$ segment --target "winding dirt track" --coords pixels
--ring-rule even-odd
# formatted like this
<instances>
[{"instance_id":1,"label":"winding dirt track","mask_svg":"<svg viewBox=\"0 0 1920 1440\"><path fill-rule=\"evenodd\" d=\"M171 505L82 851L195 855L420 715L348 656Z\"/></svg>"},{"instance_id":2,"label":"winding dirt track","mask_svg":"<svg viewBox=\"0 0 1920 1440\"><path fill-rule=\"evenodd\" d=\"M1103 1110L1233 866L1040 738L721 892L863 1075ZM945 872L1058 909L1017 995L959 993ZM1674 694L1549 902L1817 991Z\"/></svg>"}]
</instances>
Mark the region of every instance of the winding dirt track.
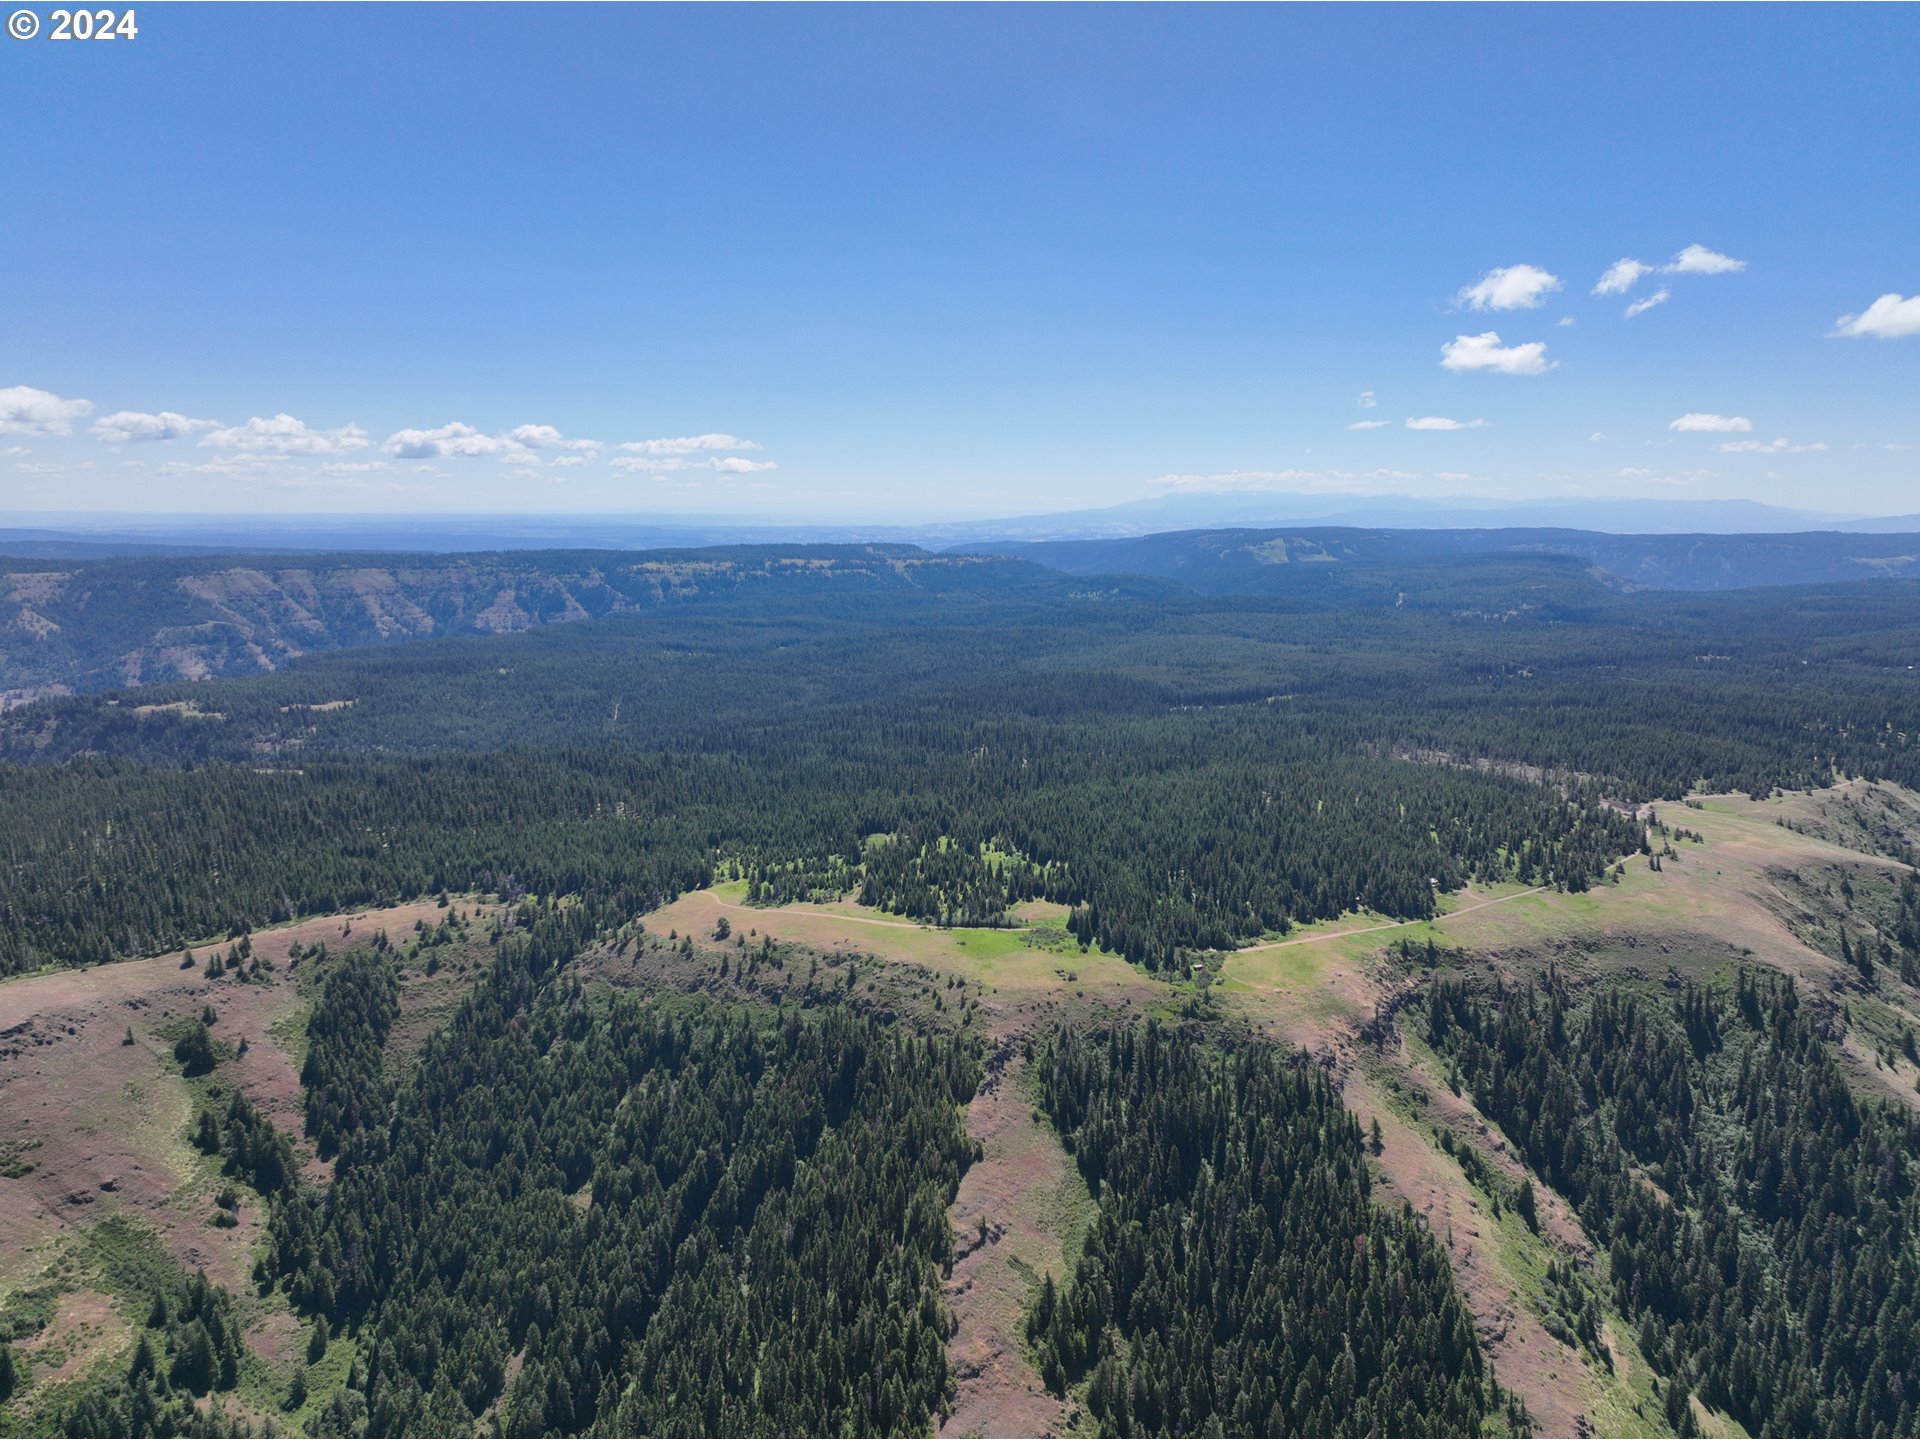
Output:
<instances>
[{"instance_id":1,"label":"winding dirt track","mask_svg":"<svg viewBox=\"0 0 1920 1440\"><path fill-rule=\"evenodd\" d=\"M1231 954L1250 954L1344 938L1351 936L1401 928L1424 923L1438 923L1482 909L1543 892L1552 887L1540 886L1510 895L1482 900L1454 911L1434 917L1432 921L1412 920L1386 923L1243 947Z\"/></svg>"},{"instance_id":2,"label":"winding dirt track","mask_svg":"<svg viewBox=\"0 0 1920 1440\"><path fill-rule=\"evenodd\" d=\"M888 920L845 913L817 906L791 906L771 907L753 906L720 900L707 891L711 903L719 908L750 915L791 914L818 918L824 916L859 924L914 930L937 928L914 922Z\"/></svg>"}]
</instances>

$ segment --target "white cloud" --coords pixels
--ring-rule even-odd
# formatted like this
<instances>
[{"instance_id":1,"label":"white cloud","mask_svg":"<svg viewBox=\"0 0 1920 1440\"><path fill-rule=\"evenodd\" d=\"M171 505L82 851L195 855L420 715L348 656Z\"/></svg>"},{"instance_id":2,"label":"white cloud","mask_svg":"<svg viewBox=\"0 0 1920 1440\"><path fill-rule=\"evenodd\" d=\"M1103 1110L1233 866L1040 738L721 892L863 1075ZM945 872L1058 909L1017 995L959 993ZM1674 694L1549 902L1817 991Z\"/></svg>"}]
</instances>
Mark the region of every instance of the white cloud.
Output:
<instances>
[{"instance_id":1,"label":"white cloud","mask_svg":"<svg viewBox=\"0 0 1920 1440\"><path fill-rule=\"evenodd\" d=\"M1624 258L1617 261L1605 271L1593 288L1591 293L1597 296L1605 296L1628 293L1642 278L1654 268L1635 259Z\"/></svg>"},{"instance_id":2,"label":"white cloud","mask_svg":"<svg viewBox=\"0 0 1920 1440\"><path fill-rule=\"evenodd\" d=\"M0 448L0 457L10 458L28 455L32 453L31 448L19 445Z\"/></svg>"},{"instance_id":3,"label":"white cloud","mask_svg":"<svg viewBox=\"0 0 1920 1440\"><path fill-rule=\"evenodd\" d=\"M525 424L507 432L505 438L530 450L596 451L603 448L600 442L589 439L569 439L551 425Z\"/></svg>"},{"instance_id":4,"label":"white cloud","mask_svg":"<svg viewBox=\"0 0 1920 1440\"><path fill-rule=\"evenodd\" d=\"M1370 389L1361 393L1356 399L1356 404L1359 408L1368 409L1377 408L1377 398L1375 392Z\"/></svg>"},{"instance_id":5,"label":"white cloud","mask_svg":"<svg viewBox=\"0 0 1920 1440\"><path fill-rule=\"evenodd\" d=\"M1596 431L1591 434L1589 438L1589 443L1598 443L1606 441L1607 437L1605 433Z\"/></svg>"},{"instance_id":6,"label":"white cloud","mask_svg":"<svg viewBox=\"0 0 1920 1440\"><path fill-rule=\"evenodd\" d=\"M215 428L219 422L191 418L176 412L153 413L122 411L107 416L95 422L91 428L93 434L110 444L159 442L176 439L199 430Z\"/></svg>"},{"instance_id":7,"label":"white cloud","mask_svg":"<svg viewBox=\"0 0 1920 1440\"><path fill-rule=\"evenodd\" d=\"M461 422L450 422L431 430L403 429L390 436L381 447L386 454L405 459L494 457L522 462L529 458L528 448L517 440L504 436L489 435Z\"/></svg>"},{"instance_id":8,"label":"white cloud","mask_svg":"<svg viewBox=\"0 0 1920 1440\"><path fill-rule=\"evenodd\" d=\"M250 453L268 452L285 455L324 455L344 453L365 448L370 443L364 430L355 425L324 431L310 429L304 422L281 412L271 419L252 417L242 426L214 430L202 438L200 445Z\"/></svg>"},{"instance_id":9,"label":"white cloud","mask_svg":"<svg viewBox=\"0 0 1920 1440\"><path fill-rule=\"evenodd\" d=\"M669 456L630 456L616 457L609 462L613 468L631 473L663 474L699 470L731 474L759 473L776 469L778 463L771 461L756 461L736 456L694 459L684 455Z\"/></svg>"},{"instance_id":10,"label":"white cloud","mask_svg":"<svg viewBox=\"0 0 1920 1440\"><path fill-rule=\"evenodd\" d=\"M391 468L389 462L382 460L351 462L331 462L320 466L321 473L335 476L384 472Z\"/></svg>"},{"instance_id":11,"label":"white cloud","mask_svg":"<svg viewBox=\"0 0 1920 1440\"><path fill-rule=\"evenodd\" d=\"M1664 286L1652 294L1629 304L1623 313L1625 318L1633 318L1668 301L1671 297L1671 289Z\"/></svg>"},{"instance_id":12,"label":"white cloud","mask_svg":"<svg viewBox=\"0 0 1920 1440\"><path fill-rule=\"evenodd\" d=\"M762 449L758 443L723 433L709 433L695 436L648 439L644 441L622 443L620 449L646 455L682 455L706 451L748 451Z\"/></svg>"},{"instance_id":13,"label":"white cloud","mask_svg":"<svg viewBox=\"0 0 1920 1440\"><path fill-rule=\"evenodd\" d=\"M54 462L38 462L16 461L13 468L21 474L50 476L95 469L95 462L89 460L73 464Z\"/></svg>"},{"instance_id":14,"label":"white cloud","mask_svg":"<svg viewBox=\"0 0 1920 1440\"><path fill-rule=\"evenodd\" d=\"M1723 442L1716 447L1719 451L1727 453L1778 454L1787 453L1805 453L1825 451L1828 447L1823 443L1794 444L1782 437L1767 443L1750 440L1735 442Z\"/></svg>"},{"instance_id":15,"label":"white cloud","mask_svg":"<svg viewBox=\"0 0 1920 1440\"><path fill-rule=\"evenodd\" d=\"M457 420L433 429L408 428L394 433L381 445L384 453L403 459L490 458L524 466L539 465L541 452L553 454L548 465L581 465L605 447L597 440L567 437L554 426L527 423L498 435L487 433Z\"/></svg>"},{"instance_id":16,"label":"white cloud","mask_svg":"<svg viewBox=\"0 0 1920 1440\"><path fill-rule=\"evenodd\" d=\"M1466 429L1488 428L1489 422L1483 419L1476 419L1464 422L1445 417L1428 416L1419 418L1408 418L1404 423L1407 429L1423 431L1452 431Z\"/></svg>"},{"instance_id":17,"label":"white cloud","mask_svg":"<svg viewBox=\"0 0 1920 1440\"><path fill-rule=\"evenodd\" d=\"M1920 293L1904 298L1897 293L1891 292L1879 296L1862 314L1842 316L1831 335L1842 338L1870 337L1880 339L1906 338L1920 333Z\"/></svg>"},{"instance_id":18,"label":"white cloud","mask_svg":"<svg viewBox=\"0 0 1920 1440\"><path fill-rule=\"evenodd\" d=\"M204 462L172 461L160 466L158 473L164 475L197 474L228 478L256 479L274 473L274 467L288 464L294 457L294 453L244 453L218 456ZM299 453L325 453L321 452L294 452Z\"/></svg>"},{"instance_id":19,"label":"white cloud","mask_svg":"<svg viewBox=\"0 0 1920 1440\"><path fill-rule=\"evenodd\" d=\"M1538 308L1547 295L1562 288L1562 280L1543 269L1526 264L1493 269L1475 283L1462 289L1456 297L1456 305L1475 310L1510 310Z\"/></svg>"},{"instance_id":20,"label":"white cloud","mask_svg":"<svg viewBox=\"0 0 1920 1440\"><path fill-rule=\"evenodd\" d=\"M1533 342L1503 347L1497 332L1489 331L1475 336L1461 335L1442 346L1442 366L1457 373L1482 371L1512 375L1540 374L1551 367L1545 359L1545 342Z\"/></svg>"},{"instance_id":21,"label":"white cloud","mask_svg":"<svg viewBox=\"0 0 1920 1440\"><path fill-rule=\"evenodd\" d=\"M1738 272L1746 268L1747 263L1697 244L1691 244L1678 253L1671 262L1662 268L1663 273L1709 275Z\"/></svg>"},{"instance_id":22,"label":"white cloud","mask_svg":"<svg viewBox=\"0 0 1920 1440\"><path fill-rule=\"evenodd\" d=\"M1570 327L1576 324L1576 317L1569 315L1560 318L1557 323L1559 327Z\"/></svg>"},{"instance_id":23,"label":"white cloud","mask_svg":"<svg viewBox=\"0 0 1920 1440\"><path fill-rule=\"evenodd\" d=\"M1704 412L1689 412L1670 422L1669 430L1683 433L1706 432L1750 432L1753 428L1750 420L1740 416L1728 416Z\"/></svg>"},{"instance_id":24,"label":"white cloud","mask_svg":"<svg viewBox=\"0 0 1920 1440\"><path fill-rule=\"evenodd\" d=\"M30 386L0 387L0 434L45 435L69 435L74 420L91 412L94 407L92 402L82 399L67 399Z\"/></svg>"},{"instance_id":25,"label":"white cloud","mask_svg":"<svg viewBox=\"0 0 1920 1440\"><path fill-rule=\"evenodd\" d=\"M1684 487L1712 476L1713 472L1702 470L1662 473L1640 467L1627 467L1613 472L1612 479L1673 487Z\"/></svg>"},{"instance_id":26,"label":"white cloud","mask_svg":"<svg viewBox=\"0 0 1920 1440\"><path fill-rule=\"evenodd\" d=\"M1391 422L1384 420L1361 420L1349 424L1346 428L1352 431L1364 431L1390 427Z\"/></svg>"}]
</instances>

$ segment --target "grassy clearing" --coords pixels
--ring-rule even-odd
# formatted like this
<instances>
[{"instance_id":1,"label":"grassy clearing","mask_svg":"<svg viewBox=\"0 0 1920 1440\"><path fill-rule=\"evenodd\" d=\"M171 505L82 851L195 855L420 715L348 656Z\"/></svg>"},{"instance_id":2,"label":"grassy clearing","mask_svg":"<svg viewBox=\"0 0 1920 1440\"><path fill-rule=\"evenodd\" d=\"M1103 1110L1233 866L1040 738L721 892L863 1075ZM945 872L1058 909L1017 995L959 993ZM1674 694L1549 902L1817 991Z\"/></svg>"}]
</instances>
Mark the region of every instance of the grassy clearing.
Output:
<instances>
[{"instance_id":1,"label":"grassy clearing","mask_svg":"<svg viewBox=\"0 0 1920 1440\"><path fill-rule=\"evenodd\" d=\"M734 934L804 946L827 957L866 953L886 962L916 965L989 987L1035 995L1049 993L1138 997L1136 1003L1163 998L1166 988L1118 956L1098 949L1082 951L1063 929L1050 923L1028 928L943 928L916 924L854 902L796 903L774 908L748 907L738 901L745 888L739 882L690 893L644 918L651 935L711 937L723 917Z\"/></svg>"}]
</instances>

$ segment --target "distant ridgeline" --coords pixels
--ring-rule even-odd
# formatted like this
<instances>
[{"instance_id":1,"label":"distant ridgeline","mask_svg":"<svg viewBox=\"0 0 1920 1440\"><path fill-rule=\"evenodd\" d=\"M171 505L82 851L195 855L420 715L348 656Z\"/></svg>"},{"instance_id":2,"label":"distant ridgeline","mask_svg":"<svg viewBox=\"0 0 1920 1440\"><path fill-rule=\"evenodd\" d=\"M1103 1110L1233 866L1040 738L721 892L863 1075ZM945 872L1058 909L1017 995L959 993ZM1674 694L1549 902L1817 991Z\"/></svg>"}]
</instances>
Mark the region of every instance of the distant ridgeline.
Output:
<instances>
[{"instance_id":1,"label":"distant ridgeline","mask_svg":"<svg viewBox=\"0 0 1920 1440\"><path fill-rule=\"evenodd\" d=\"M518 634L312 654L278 673L37 702L0 717L0 971L141 953L294 915L452 889L576 896L622 919L736 865L762 900L857 888L869 902L934 922L994 923L1017 900L1041 894L1071 906L1074 932L1152 967L1362 905L1402 917L1430 914L1437 895L1475 877L1585 887L1641 842L1637 823L1597 801L1823 784L1842 772L1920 783L1920 583L1899 581L1688 596L1614 593L1566 557L1501 558L1430 571L1388 605L1199 596L1157 580L1084 580L1024 563L865 547L689 553L651 581L671 603Z\"/></svg>"},{"instance_id":2,"label":"distant ridgeline","mask_svg":"<svg viewBox=\"0 0 1920 1440\"><path fill-rule=\"evenodd\" d=\"M601 551L522 551L487 554L362 554L0 559L0 700L277 670L304 653L464 634L498 634L676 603L707 603L775 583L788 590L835 585L841 589L953 583L980 572L1010 567L983 557L941 558L908 547L842 546L794 550L758 547L644 553ZM943 574L923 580L929 566Z\"/></svg>"},{"instance_id":3,"label":"distant ridgeline","mask_svg":"<svg viewBox=\"0 0 1920 1440\"><path fill-rule=\"evenodd\" d=\"M1025 561L1072 575L1155 577L1209 595L1247 594L1314 606L1395 606L1567 619L1619 613L1608 602L1622 589L1695 591L1920 577L1920 536L1891 534L1619 535L1552 529L1408 530L1299 529L1189 531L1118 540L994 544L942 556L909 545L743 546L651 551L562 550L451 554L110 555L85 546L66 557L36 554L36 546L0 543L0 708L41 696L278 670L305 653L458 635L498 634L663 606L783 609L797 592L865 598L910 589L1059 593L1060 585Z\"/></svg>"},{"instance_id":4,"label":"distant ridgeline","mask_svg":"<svg viewBox=\"0 0 1920 1440\"><path fill-rule=\"evenodd\" d=\"M1408 580L1417 589L1469 574L1493 578L1523 575L1522 561L1573 559L1612 587L1700 591L1920 578L1920 534L1839 533L1628 535L1550 528L1441 529L1437 530L1293 527L1188 530L1123 539L998 543L966 547L969 552L1022 558L1074 574L1118 574L1165 577L1207 594L1339 595L1351 603L1394 603Z\"/></svg>"}]
</instances>

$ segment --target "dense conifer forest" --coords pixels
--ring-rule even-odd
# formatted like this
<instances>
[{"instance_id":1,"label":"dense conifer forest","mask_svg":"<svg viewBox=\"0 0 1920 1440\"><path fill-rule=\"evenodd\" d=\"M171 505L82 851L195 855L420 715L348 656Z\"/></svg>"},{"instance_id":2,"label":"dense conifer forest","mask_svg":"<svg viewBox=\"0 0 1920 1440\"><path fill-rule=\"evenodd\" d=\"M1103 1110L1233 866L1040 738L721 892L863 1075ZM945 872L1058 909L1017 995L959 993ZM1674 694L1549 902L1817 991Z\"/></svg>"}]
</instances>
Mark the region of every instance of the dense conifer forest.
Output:
<instances>
[{"instance_id":1,"label":"dense conifer forest","mask_svg":"<svg viewBox=\"0 0 1920 1440\"><path fill-rule=\"evenodd\" d=\"M1606 1250L1614 1303L1639 1329L1640 1350L1669 1378L1668 1421L1689 1434L1688 1387L1759 1435L1912 1435L1920 1339L1920 1121L1911 1110L1856 1099L1823 1040L1823 1023L1788 980L1742 972L1732 992L1692 985L1670 994L1609 987L1577 1000L1556 984L1476 995L1461 982L1437 981L1427 1004L1426 1039L1455 1064L1467 1090L1545 1180L1571 1200L1589 1234Z\"/></svg>"},{"instance_id":2,"label":"dense conifer forest","mask_svg":"<svg viewBox=\"0 0 1920 1440\"><path fill-rule=\"evenodd\" d=\"M1362 905L1404 917L1429 913L1435 895L1476 877L1581 887L1639 843L1635 826L1596 801L1828 782L1836 773L1919 780L1920 686L1910 668L1920 629L1902 583L1644 601L1638 612L1539 606L1526 588L1494 610L1479 576L1424 608L1333 612L1106 588L1051 577L984 594L962 568L902 589L878 615L862 592L760 586L729 605L587 622L532 635L317 656L279 675L28 706L0 719L0 830L0 971L105 960L313 912L447 889L584 895L613 909L642 910L738 861L767 900L843 885L905 915L993 922L1011 901L1040 894L1076 906L1076 932L1153 966Z\"/></svg>"},{"instance_id":3,"label":"dense conifer forest","mask_svg":"<svg viewBox=\"0 0 1920 1440\"><path fill-rule=\"evenodd\" d=\"M842 1007L774 1015L586 995L565 964L586 932L578 910L560 913L523 908L482 987L430 1043L388 1108L338 1131L326 1106L320 1123L341 1145L337 1180L325 1190L290 1185L276 1196L268 1271L306 1314L360 1334L364 1360L332 1403L329 1423L348 1433L465 1433L496 1417L509 1434L910 1433L927 1429L950 1391L939 1277L953 1240L946 1210L974 1151L959 1116L980 1075L975 1043L883 1027ZM335 960L310 1028L343 1055L376 1053L386 1010L375 952ZM332 1088L360 1064L311 1067L310 1086Z\"/></svg>"},{"instance_id":4,"label":"dense conifer forest","mask_svg":"<svg viewBox=\"0 0 1920 1440\"><path fill-rule=\"evenodd\" d=\"M1100 1035L1071 1030L1052 1037L1038 1057L1039 1086L1048 1112L1101 1205L1068 1285L1042 1284L1027 1323L1049 1385L1086 1381L1087 1404L1107 1435L1478 1434L1494 1400L1476 1338L1444 1252L1413 1214L1372 1204L1361 1130L1324 1074L1281 1047L1255 1042L1224 1054L1153 1024Z\"/></svg>"}]
</instances>

